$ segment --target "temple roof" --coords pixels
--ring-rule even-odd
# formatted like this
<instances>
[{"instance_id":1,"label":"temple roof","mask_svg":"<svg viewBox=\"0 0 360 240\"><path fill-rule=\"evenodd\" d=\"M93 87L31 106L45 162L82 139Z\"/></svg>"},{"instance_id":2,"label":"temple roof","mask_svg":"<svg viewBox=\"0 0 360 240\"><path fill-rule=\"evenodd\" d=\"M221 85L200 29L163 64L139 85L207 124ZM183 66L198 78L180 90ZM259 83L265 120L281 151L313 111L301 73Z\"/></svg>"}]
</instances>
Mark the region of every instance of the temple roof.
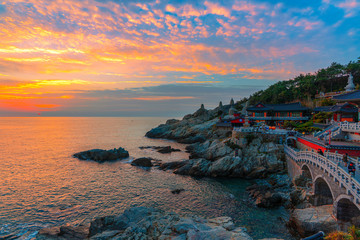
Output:
<instances>
[{"instance_id":1,"label":"temple roof","mask_svg":"<svg viewBox=\"0 0 360 240\"><path fill-rule=\"evenodd\" d=\"M358 110L354 105L347 103L341 103L343 104L338 104L331 106L325 106L314 108L314 112L341 112L350 113L354 113L358 112Z\"/></svg>"},{"instance_id":2,"label":"temple roof","mask_svg":"<svg viewBox=\"0 0 360 240\"><path fill-rule=\"evenodd\" d=\"M336 101L360 101L360 90L356 90L358 91L354 91L349 93L341 94L342 95L333 96L333 99Z\"/></svg>"},{"instance_id":3,"label":"temple roof","mask_svg":"<svg viewBox=\"0 0 360 240\"><path fill-rule=\"evenodd\" d=\"M301 111L305 111L309 110L309 108L302 106L300 102L295 102L297 103L281 104L267 104L259 103L253 106L247 108L247 111L256 112L270 111L279 112L288 112Z\"/></svg>"}]
</instances>

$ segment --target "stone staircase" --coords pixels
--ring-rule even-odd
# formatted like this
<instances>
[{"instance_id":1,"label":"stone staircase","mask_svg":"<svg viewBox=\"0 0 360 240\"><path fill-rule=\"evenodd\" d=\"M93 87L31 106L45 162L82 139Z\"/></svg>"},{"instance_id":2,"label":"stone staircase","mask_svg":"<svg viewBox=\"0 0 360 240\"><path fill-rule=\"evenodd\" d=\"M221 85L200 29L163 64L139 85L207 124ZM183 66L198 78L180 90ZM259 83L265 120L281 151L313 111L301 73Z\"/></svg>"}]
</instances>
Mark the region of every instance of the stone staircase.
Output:
<instances>
[{"instance_id":1,"label":"stone staircase","mask_svg":"<svg viewBox=\"0 0 360 240\"><path fill-rule=\"evenodd\" d=\"M331 134L331 139L344 139L345 135L345 134L341 129L341 128L338 123L335 123L331 125L323 130L323 131L315 133L314 136L315 137L320 138L318 139L322 140L327 137L329 137L329 134Z\"/></svg>"}]
</instances>

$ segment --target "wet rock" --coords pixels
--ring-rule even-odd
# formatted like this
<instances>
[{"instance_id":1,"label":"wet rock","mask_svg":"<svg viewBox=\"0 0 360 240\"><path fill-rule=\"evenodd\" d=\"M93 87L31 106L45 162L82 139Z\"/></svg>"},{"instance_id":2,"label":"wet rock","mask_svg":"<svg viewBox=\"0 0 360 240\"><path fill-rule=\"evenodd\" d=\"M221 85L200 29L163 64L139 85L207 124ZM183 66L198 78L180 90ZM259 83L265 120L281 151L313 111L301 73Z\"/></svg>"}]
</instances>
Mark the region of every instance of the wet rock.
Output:
<instances>
[{"instance_id":1,"label":"wet rock","mask_svg":"<svg viewBox=\"0 0 360 240\"><path fill-rule=\"evenodd\" d=\"M151 167L153 166L152 162L153 158L141 157L143 158L138 158L132 161L131 165L134 166L147 167Z\"/></svg>"},{"instance_id":2,"label":"wet rock","mask_svg":"<svg viewBox=\"0 0 360 240\"><path fill-rule=\"evenodd\" d=\"M81 160L91 160L96 161L101 163L107 161L113 161L123 159L129 157L129 153L123 148L119 147L118 149L105 150L99 149L94 149L77 153L76 152L73 156Z\"/></svg>"}]
</instances>

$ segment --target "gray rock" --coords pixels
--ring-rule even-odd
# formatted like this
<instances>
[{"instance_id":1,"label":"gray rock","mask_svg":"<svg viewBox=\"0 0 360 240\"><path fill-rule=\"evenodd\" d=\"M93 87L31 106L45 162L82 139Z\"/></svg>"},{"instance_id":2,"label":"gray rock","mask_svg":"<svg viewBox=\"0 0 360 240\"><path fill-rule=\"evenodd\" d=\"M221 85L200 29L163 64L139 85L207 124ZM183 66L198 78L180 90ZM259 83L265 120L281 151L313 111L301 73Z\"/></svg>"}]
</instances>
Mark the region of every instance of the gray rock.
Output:
<instances>
[{"instance_id":1,"label":"gray rock","mask_svg":"<svg viewBox=\"0 0 360 240\"><path fill-rule=\"evenodd\" d=\"M81 232L78 227L65 226L49 229L41 230L36 239L83 239L100 240L110 239L115 240L140 239L153 240L165 240L207 239L228 239L251 240L252 238L248 236L243 228L237 228L235 229L231 218L225 217L214 218L209 220L194 216L192 217L182 217L175 213L169 213L155 209L140 207L136 207L124 211L123 215L117 216L111 216L98 218L91 222L90 227L84 228L86 230ZM87 235L80 235L83 233L87 233Z\"/></svg>"},{"instance_id":2,"label":"gray rock","mask_svg":"<svg viewBox=\"0 0 360 240\"><path fill-rule=\"evenodd\" d=\"M291 215L289 222L289 226L297 233L302 237L306 237L316 233L320 231L327 233L338 230L338 225L335 218L332 217L332 213L333 207L332 205L323 205L323 206L307 208L303 209L295 209Z\"/></svg>"}]
</instances>

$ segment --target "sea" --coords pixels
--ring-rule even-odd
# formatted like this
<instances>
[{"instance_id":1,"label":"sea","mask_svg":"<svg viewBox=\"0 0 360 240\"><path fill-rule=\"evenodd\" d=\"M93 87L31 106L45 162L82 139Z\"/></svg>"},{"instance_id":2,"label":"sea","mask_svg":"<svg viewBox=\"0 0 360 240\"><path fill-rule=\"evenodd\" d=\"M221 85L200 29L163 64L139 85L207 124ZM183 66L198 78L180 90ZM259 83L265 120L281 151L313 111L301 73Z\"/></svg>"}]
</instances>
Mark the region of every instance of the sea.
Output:
<instances>
[{"instance_id":1,"label":"sea","mask_svg":"<svg viewBox=\"0 0 360 240\"><path fill-rule=\"evenodd\" d=\"M96 217L120 214L129 207L140 206L152 207L185 215L196 215L207 218L226 216L232 217L236 225L246 227L249 233L254 239L269 238L293 239L286 228L285 223L289 216L284 208L269 209L257 208L246 192L246 187L255 182L239 179L198 178L176 175L169 171L163 171L155 168L147 169L131 166L130 162L135 158L144 157L151 157L167 161L174 161L189 158L185 150L186 145L167 140L146 138L145 133L152 128L165 122L168 118L114 117L5 117L0 119L0 239L8 235L22 239L33 239L41 228L68 224L77 225L89 222ZM93 149L111 149L121 147L129 151L130 157L120 161L101 163L79 160L73 157L73 153ZM162 154L150 149L138 149L142 146L169 146L183 150L169 154ZM179 188L186 189L179 194L172 194L171 190Z\"/></svg>"}]
</instances>

